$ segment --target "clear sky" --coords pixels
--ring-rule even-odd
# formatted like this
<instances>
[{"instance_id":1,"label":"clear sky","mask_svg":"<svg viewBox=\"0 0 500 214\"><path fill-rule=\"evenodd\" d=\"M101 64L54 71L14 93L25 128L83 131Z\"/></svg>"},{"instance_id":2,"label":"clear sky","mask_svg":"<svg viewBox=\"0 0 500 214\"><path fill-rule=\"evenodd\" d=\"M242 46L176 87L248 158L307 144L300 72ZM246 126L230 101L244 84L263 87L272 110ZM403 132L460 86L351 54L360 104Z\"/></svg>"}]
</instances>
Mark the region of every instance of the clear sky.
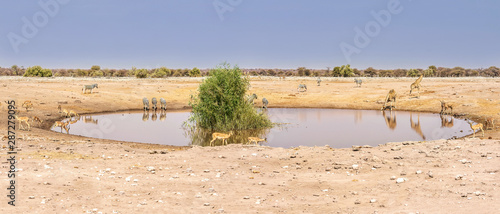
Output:
<instances>
[{"instance_id":1,"label":"clear sky","mask_svg":"<svg viewBox=\"0 0 500 214\"><path fill-rule=\"evenodd\" d=\"M485 68L500 65L500 0L360 0L356 1L334 0L152 0L144 1L118 0L45 0L13 1L2 1L0 9L0 67L9 67L15 64L27 67L35 65L50 68L89 68L93 65L99 65L103 68L154 68L164 66L171 68L211 68L225 61L243 68L296 68L300 66L311 68L322 68L338 66L350 63L351 67L363 69L369 67L381 69L406 68L425 68L431 65L446 67Z\"/></svg>"}]
</instances>

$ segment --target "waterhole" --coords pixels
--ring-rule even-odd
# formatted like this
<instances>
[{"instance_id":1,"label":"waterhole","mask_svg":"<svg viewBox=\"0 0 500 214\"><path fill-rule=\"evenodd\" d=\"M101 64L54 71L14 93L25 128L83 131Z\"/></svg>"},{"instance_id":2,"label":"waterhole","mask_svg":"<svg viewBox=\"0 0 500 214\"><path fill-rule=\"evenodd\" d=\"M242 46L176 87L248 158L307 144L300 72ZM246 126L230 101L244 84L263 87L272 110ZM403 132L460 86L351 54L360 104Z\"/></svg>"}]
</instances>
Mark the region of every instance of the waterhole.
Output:
<instances>
[{"instance_id":1,"label":"waterhole","mask_svg":"<svg viewBox=\"0 0 500 214\"><path fill-rule=\"evenodd\" d=\"M328 145L334 148L347 148L353 145L366 145L375 146L389 142L414 141L424 141L462 137L472 133L468 123L464 120L445 115L426 113L415 113L398 111L352 110L327 109L279 108L275 108L264 111L276 125L273 129L251 130L236 132L227 140L228 144L237 143L246 143L249 137L267 138L267 142L260 142L264 145L287 148L301 146L323 146ZM69 134L106 139L135 142L182 146L195 145L208 146L212 138L212 133L201 130L194 130L186 129L183 125L190 115L190 111L170 111L154 113L151 111L147 113L139 112L124 112L120 113L87 115L69 119L70 123ZM67 133L64 129L55 126L52 131ZM215 145L222 145L222 140L213 141Z\"/></svg>"}]
</instances>

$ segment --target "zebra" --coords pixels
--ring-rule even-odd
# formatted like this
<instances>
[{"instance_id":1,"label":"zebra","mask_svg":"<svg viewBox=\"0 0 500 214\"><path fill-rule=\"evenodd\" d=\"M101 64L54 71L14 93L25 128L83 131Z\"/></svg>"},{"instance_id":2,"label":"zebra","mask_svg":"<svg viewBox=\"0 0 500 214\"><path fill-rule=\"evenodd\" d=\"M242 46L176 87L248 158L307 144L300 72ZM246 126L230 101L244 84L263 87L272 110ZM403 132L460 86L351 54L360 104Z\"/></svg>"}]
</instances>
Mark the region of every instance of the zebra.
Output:
<instances>
[{"instance_id":1,"label":"zebra","mask_svg":"<svg viewBox=\"0 0 500 214\"><path fill-rule=\"evenodd\" d=\"M91 85L84 85L83 89L82 87L82 92L85 94L87 90L91 90L90 91L91 94L94 88L98 88L98 84L93 84Z\"/></svg>"},{"instance_id":2,"label":"zebra","mask_svg":"<svg viewBox=\"0 0 500 214\"><path fill-rule=\"evenodd\" d=\"M154 96L152 99L152 109L156 111L157 109L157 100Z\"/></svg>"},{"instance_id":3,"label":"zebra","mask_svg":"<svg viewBox=\"0 0 500 214\"><path fill-rule=\"evenodd\" d=\"M160 98L160 109L162 110L166 110L166 106L167 104L165 99L164 98Z\"/></svg>"},{"instance_id":4,"label":"zebra","mask_svg":"<svg viewBox=\"0 0 500 214\"><path fill-rule=\"evenodd\" d=\"M322 80L321 80L319 76L317 79L317 86L320 86L320 84Z\"/></svg>"},{"instance_id":5,"label":"zebra","mask_svg":"<svg viewBox=\"0 0 500 214\"><path fill-rule=\"evenodd\" d=\"M247 98L247 102L250 104L254 104L254 100L258 98L256 94L255 93L251 95L248 95Z\"/></svg>"},{"instance_id":6,"label":"zebra","mask_svg":"<svg viewBox=\"0 0 500 214\"><path fill-rule=\"evenodd\" d=\"M361 79L356 79L355 77L354 82L356 83L357 87L361 87L362 81Z\"/></svg>"},{"instance_id":7,"label":"zebra","mask_svg":"<svg viewBox=\"0 0 500 214\"><path fill-rule=\"evenodd\" d=\"M149 102L147 98L145 96L143 99L144 110L146 110L144 111L149 110Z\"/></svg>"},{"instance_id":8,"label":"zebra","mask_svg":"<svg viewBox=\"0 0 500 214\"><path fill-rule=\"evenodd\" d=\"M268 100L265 98L262 99L263 107L261 108L267 109L268 104Z\"/></svg>"},{"instance_id":9,"label":"zebra","mask_svg":"<svg viewBox=\"0 0 500 214\"><path fill-rule=\"evenodd\" d=\"M299 84L298 88L298 92L300 92L300 89L304 89L304 91L307 91L307 86L304 84Z\"/></svg>"}]
</instances>

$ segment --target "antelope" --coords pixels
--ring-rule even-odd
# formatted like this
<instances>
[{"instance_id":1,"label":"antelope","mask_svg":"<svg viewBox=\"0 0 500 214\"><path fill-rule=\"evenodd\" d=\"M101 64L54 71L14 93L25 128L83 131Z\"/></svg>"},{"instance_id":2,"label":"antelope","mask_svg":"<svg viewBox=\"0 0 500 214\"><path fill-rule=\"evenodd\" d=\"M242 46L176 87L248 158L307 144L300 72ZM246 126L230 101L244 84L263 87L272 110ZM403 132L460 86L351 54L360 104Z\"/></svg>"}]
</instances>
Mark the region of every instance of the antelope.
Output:
<instances>
[{"instance_id":1,"label":"antelope","mask_svg":"<svg viewBox=\"0 0 500 214\"><path fill-rule=\"evenodd\" d=\"M319 76L317 79L317 86L320 86L320 84L322 80L321 80Z\"/></svg>"},{"instance_id":2,"label":"antelope","mask_svg":"<svg viewBox=\"0 0 500 214\"><path fill-rule=\"evenodd\" d=\"M18 120L20 125L20 128L23 129L24 129L23 124L23 122L27 124L28 128L29 131L30 129L30 125L28 121L31 119L28 117L18 117L16 114L15 116L16 120Z\"/></svg>"},{"instance_id":3,"label":"antelope","mask_svg":"<svg viewBox=\"0 0 500 214\"><path fill-rule=\"evenodd\" d=\"M78 118L79 114L78 114L74 111L72 110L71 109L67 115L68 117L77 116Z\"/></svg>"},{"instance_id":4,"label":"antelope","mask_svg":"<svg viewBox=\"0 0 500 214\"><path fill-rule=\"evenodd\" d=\"M493 131L495 129L494 118L490 117L491 118L487 118L485 124L485 128L487 131L490 127Z\"/></svg>"},{"instance_id":5,"label":"antelope","mask_svg":"<svg viewBox=\"0 0 500 214\"><path fill-rule=\"evenodd\" d=\"M69 121L64 122L58 121L57 121L52 125L51 129L55 127L61 127L61 134L62 132L63 127L65 129L67 133L69 133L69 129L70 129L69 125Z\"/></svg>"},{"instance_id":6,"label":"antelope","mask_svg":"<svg viewBox=\"0 0 500 214\"><path fill-rule=\"evenodd\" d=\"M420 83L423 77L423 75L421 75L415 82L410 85L410 96L411 94L414 89L418 89L418 96L416 97L419 97Z\"/></svg>"},{"instance_id":7,"label":"antelope","mask_svg":"<svg viewBox=\"0 0 500 214\"><path fill-rule=\"evenodd\" d=\"M445 102L441 100L440 103L441 101L441 110L440 114L446 114L446 110L449 109L450 109L450 114L452 114L453 109L453 105Z\"/></svg>"},{"instance_id":8,"label":"antelope","mask_svg":"<svg viewBox=\"0 0 500 214\"><path fill-rule=\"evenodd\" d=\"M396 98L397 94L394 89L391 89L387 95L384 101L384 104L381 110L383 111L388 108L392 111L393 108L396 108ZM393 106L387 106L388 101L389 102L391 102L395 105Z\"/></svg>"},{"instance_id":9,"label":"antelope","mask_svg":"<svg viewBox=\"0 0 500 214\"><path fill-rule=\"evenodd\" d=\"M167 104L165 99L164 98L160 98L160 109L162 110L166 110L166 106Z\"/></svg>"},{"instance_id":10,"label":"antelope","mask_svg":"<svg viewBox=\"0 0 500 214\"><path fill-rule=\"evenodd\" d=\"M298 88L298 92L301 92L300 89L304 89L304 91L302 92L307 91L307 86L304 84L299 84Z\"/></svg>"},{"instance_id":11,"label":"antelope","mask_svg":"<svg viewBox=\"0 0 500 214\"><path fill-rule=\"evenodd\" d=\"M483 124L481 123L479 123L475 125L471 124L473 123L469 121L467 121L469 124L473 132L473 138L475 138L475 132L478 128L479 129L482 131L482 135L484 138L484 133Z\"/></svg>"},{"instance_id":12,"label":"antelope","mask_svg":"<svg viewBox=\"0 0 500 214\"><path fill-rule=\"evenodd\" d=\"M32 109L33 107L33 105L31 101L29 100L25 101L22 105L22 107L26 108L26 111L28 111L28 109Z\"/></svg>"},{"instance_id":13,"label":"antelope","mask_svg":"<svg viewBox=\"0 0 500 214\"><path fill-rule=\"evenodd\" d=\"M82 92L85 94L87 90L90 90L91 95L94 88L98 88L98 84L93 84L91 85L84 85L83 89L82 87Z\"/></svg>"},{"instance_id":14,"label":"antelope","mask_svg":"<svg viewBox=\"0 0 500 214\"><path fill-rule=\"evenodd\" d=\"M262 99L263 107L261 107L267 110L268 102L269 101L265 98Z\"/></svg>"},{"instance_id":15,"label":"antelope","mask_svg":"<svg viewBox=\"0 0 500 214\"><path fill-rule=\"evenodd\" d=\"M212 140L210 142L210 146L212 146L213 142L218 139L222 139L223 143L223 145L227 145L227 140L232 134L233 136L233 132L231 131L230 130L229 134L227 134L215 132L212 135Z\"/></svg>"},{"instance_id":16,"label":"antelope","mask_svg":"<svg viewBox=\"0 0 500 214\"><path fill-rule=\"evenodd\" d=\"M31 119L34 123L35 121L38 122L39 125L41 125L43 121L39 118L37 116L33 116Z\"/></svg>"},{"instance_id":17,"label":"antelope","mask_svg":"<svg viewBox=\"0 0 500 214\"><path fill-rule=\"evenodd\" d=\"M143 99L143 106L145 107L143 107L145 111L148 110L149 110L149 102L147 98L145 96Z\"/></svg>"},{"instance_id":18,"label":"antelope","mask_svg":"<svg viewBox=\"0 0 500 214\"><path fill-rule=\"evenodd\" d=\"M267 142L267 138L262 139L257 137L248 137L248 143L254 142L254 143L256 146L258 142Z\"/></svg>"},{"instance_id":19,"label":"antelope","mask_svg":"<svg viewBox=\"0 0 500 214\"><path fill-rule=\"evenodd\" d=\"M152 99L152 103L151 101L152 105L152 109L156 111L157 109L157 100L154 96Z\"/></svg>"},{"instance_id":20,"label":"antelope","mask_svg":"<svg viewBox=\"0 0 500 214\"><path fill-rule=\"evenodd\" d=\"M362 81L361 79L356 79L355 77L354 82L355 82L357 87L361 87Z\"/></svg>"}]
</instances>

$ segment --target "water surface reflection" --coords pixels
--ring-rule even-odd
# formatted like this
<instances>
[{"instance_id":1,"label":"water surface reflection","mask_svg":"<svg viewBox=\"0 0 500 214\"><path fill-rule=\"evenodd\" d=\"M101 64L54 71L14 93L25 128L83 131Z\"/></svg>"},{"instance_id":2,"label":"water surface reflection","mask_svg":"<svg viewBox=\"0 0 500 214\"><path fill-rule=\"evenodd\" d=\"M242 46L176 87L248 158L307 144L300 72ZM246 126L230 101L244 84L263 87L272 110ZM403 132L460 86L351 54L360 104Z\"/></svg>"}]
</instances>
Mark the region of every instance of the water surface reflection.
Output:
<instances>
[{"instance_id":1,"label":"water surface reflection","mask_svg":"<svg viewBox=\"0 0 500 214\"><path fill-rule=\"evenodd\" d=\"M329 145L336 148L345 148L354 145L369 145L376 146L383 143L413 140L430 140L464 136L471 132L469 126L464 120L456 119L451 116L425 113L415 113L395 111L389 112L361 110L316 109L277 108L265 110L273 122L277 123L276 127L271 129L238 131L228 139L228 143L248 143L248 137L268 138L266 145L286 148L300 146L320 146ZM212 133L201 129L191 130L184 129L182 125L189 118L189 111L147 111L145 112L127 112L116 114L82 116L82 120L70 119L75 123L71 125L71 134L93 137L126 141L162 144L182 146L191 145L207 146L212 138ZM220 145L222 141L218 140L215 145Z\"/></svg>"}]
</instances>

